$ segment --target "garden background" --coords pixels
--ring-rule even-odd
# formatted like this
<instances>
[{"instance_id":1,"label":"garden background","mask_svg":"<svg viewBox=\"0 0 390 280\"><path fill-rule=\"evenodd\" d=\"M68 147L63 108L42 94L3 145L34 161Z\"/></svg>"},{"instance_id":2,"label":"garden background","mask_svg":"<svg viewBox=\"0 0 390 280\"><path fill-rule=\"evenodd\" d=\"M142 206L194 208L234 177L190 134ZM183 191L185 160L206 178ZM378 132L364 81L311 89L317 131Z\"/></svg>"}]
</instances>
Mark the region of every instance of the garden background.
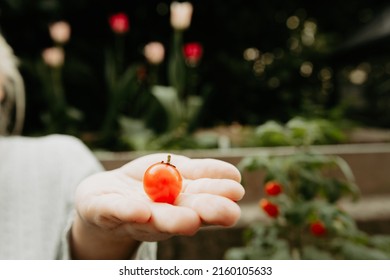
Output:
<instances>
[{"instance_id":1,"label":"garden background","mask_svg":"<svg viewBox=\"0 0 390 280\"><path fill-rule=\"evenodd\" d=\"M39 0L35 1L3 0L0 4L0 30L18 58L26 93L26 118L21 135L36 136L57 133L71 134L81 139L92 148L107 169L115 168L141 154L159 150L179 152L189 156L221 158L237 165L242 171L247 194L242 202L243 218L233 230L206 229L191 239L179 237L161 243L160 258L338 258L390 259L390 241L388 237L365 234L390 234L389 179L387 170L390 163L390 55L388 51L390 30L390 9L386 1L355 0L318 2L298 0L290 1L242 1L234 0L192 1L193 11L187 26L172 25L172 1L141 1ZM52 34L51 29L57 22L64 23L70 31L69 37L62 41ZM363 198L358 204L344 203L349 196ZM150 56L149 49L160 51L160 60ZM277 191L266 192L267 183L273 183Z\"/></svg>"},{"instance_id":2,"label":"garden background","mask_svg":"<svg viewBox=\"0 0 390 280\"><path fill-rule=\"evenodd\" d=\"M296 116L311 118L325 118L340 126L353 124L383 128L388 128L390 124L389 107L389 69L385 23L386 1L338 1L323 3L314 3L310 1L274 1L270 3L263 1L215 1L210 2L194 1L193 15L190 27L183 32L182 43L198 42L203 50L201 60L196 67L187 67L192 71L190 81L194 94L202 98L202 104L198 116L192 120L191 131L221 126L258 126L269 120L285 122ZM126 129L126 123L118 128L121 117L141 120L156 136L168 132L167 113L151 94L147 84L150 72L143 51L144 46L151 41L160 41L165 47L165 58L158 70L160 84L169 85L167 70L173 46L173 31L170 21L169 1L58 1L52 0L30 1L6 0L1 2L0 26L3 34L21 61L20 67L26 84L27 114L24 135L34 135L55 132L73 134L83 139L89 144L113 150L145 148L133 144L130 133L141 129L139 124ZM118 37L109 26L109 17L118 12L124 12L129 18L129 30L120 36L122 41L121 68L132 67L133 76L127 86L128 95L121 100L109 132L113 136L109 142L93 142L102 132L112 95L107 75L107 60L113 59L106 54L116 47ZM64 44L65 58L58 83L62 86L71 125L62 125L64 116L54 117L50 113L57 102L50 97L50 88L47 84L53 74L42 66L42 50L55 45L49 33L49 24L58 21L67 21L71 28L71 38ZM161 142L160 147L192 147L188 141ZM203 145L216 145L211 138L210 142Z\"/></svg>"}]
</instances>

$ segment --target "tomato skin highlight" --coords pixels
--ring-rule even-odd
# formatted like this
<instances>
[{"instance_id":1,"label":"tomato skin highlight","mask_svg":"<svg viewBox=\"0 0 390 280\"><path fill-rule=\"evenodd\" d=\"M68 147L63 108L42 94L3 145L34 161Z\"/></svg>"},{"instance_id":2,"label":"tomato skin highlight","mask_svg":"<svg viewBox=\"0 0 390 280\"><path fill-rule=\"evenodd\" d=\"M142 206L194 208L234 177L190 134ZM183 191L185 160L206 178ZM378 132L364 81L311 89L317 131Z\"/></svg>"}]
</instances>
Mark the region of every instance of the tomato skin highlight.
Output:
<instances>
[{"instance_id":1,"label":"tomato skin highlight","mask_svg":"<svg viewBox=\"0 0 390 280\"><path fill-rule=\"evenodd\" d=\"M149 198L155 202L161 202L165 203L174 204L177 197L180 193L182 189L182 178L179 172L176 167L169 163L169 158L167 163L163 162L156 163L150 166L145 172L143 179L143 183L144 189Z\"/></svg>"}]
</instances>

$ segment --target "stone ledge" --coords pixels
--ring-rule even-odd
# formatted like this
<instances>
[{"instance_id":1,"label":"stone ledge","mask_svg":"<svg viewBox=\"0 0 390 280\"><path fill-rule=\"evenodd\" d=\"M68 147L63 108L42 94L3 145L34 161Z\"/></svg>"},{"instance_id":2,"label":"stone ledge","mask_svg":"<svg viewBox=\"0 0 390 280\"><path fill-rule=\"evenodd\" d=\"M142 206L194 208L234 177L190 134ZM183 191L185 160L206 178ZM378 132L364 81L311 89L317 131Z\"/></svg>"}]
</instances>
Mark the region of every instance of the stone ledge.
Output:
<instances>
[{"instance_id":1,"label":"stone ledge","mask_svg":"<svg viewBox=\"0 0 390 280\"><path fill-rule=\"evenodd\" d=\"M267 154L276 155L288 155L296 152L296 148L289 146L283 146L281 147L259 147L216 149L206 149L182 150L164 151L164 152L181 154L190 157L198 158L202 157L221 158L225 158L233 160L236 160L246 156L259 156ZM390 153L390 143L360 143L356 144L348 144L326 145L315 145L310 148L314 153L343 155L350 154L365 154L370 153L374 154L383 153ZM141 151L119 152L101 151L99 150L94 152L98 159L104 163L125 162L141 156L153 153L159 153L163 151Z\"/></svg>"},{"instance_id":2,"label":"stone ledge","mask_svg":"<svg viewBox=\"0 0 390 280\"><path fill-rule=\"evenodd\" d=\"M314 153L336 155L341 156L350 166L355 176L357 185L359 186L363 196L370 195L390 194L390 178L388 174L388 166L390 166L390 143L373 143L369 144L320 145L311 147ZM297 151L292 147L274 147L272 148L235 148L223 150L194 150L172 151L172 153L179 153L183 155L195 158L214 158L223 160L235 165L239 163L242 158L246 156L279 155L288 155ZM154 151L132 152L111 152L95 151L96 156L107 170L117 168L137 157L147 154L154 153ZM243 183L246 189L245 202L254 202L262 196L261 185L264 177L264 173L260 171L248 172L244 171L243 176L244 180Z\"/></svg>"}]
</instances>

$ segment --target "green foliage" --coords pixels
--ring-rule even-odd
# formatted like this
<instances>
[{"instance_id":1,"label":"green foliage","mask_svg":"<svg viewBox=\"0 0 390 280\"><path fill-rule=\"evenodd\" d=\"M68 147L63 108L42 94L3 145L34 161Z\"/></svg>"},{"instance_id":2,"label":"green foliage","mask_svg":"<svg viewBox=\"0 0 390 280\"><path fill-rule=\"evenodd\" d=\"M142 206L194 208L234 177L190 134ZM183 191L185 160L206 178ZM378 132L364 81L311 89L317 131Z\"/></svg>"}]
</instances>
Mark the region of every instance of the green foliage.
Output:
<instances>
[{"instance_id":1,"label":"green foliage","mask_svg":"<svg viewBox=\"0 0 390 280\"><path fill-rule=\"evenodd\" d=\"M158 86L153 86L152 89L152 93L160 103L164 109L168 117L168 131L171 131L181 126L187 126L197 115L202 105L202 99L198 96L189 96L184 100L180 99L177 91L174 87Z\"/></svg>"},{"instance_id":2,"label":"green foliage","mask_svg":"<svg viewBox=\"0 0 390 280\"><path fill-rule=\"evenodd\" d=\"M259 126L255 130L253 138L250 140L251 145L258 146L306 146L314 144L330 144L341 143L345 141L346 137L342 130L335 124L329 120L317 118L315 119L308 119L300 117L294 117L284 125L281 124L273 120L270 120Z\"/></svg>"},{"instance_id":3,"label":"green foliage","mask_svg":"<svg viewBox=\"0 0 390 280\"><path fill-rule=\"evenodd\" d=\"M154 132L146 126L144 121L139 119L135 119L123 116L122 116L119 121L122 133L121 134L121 141L128 147L133 150L145 150L149 149L148 143L152 140L155 136Z\"/></svg>"},{"instance_id":4,"label":"green foliage","mask_svg":"<svg viewBox=\"0 0 390 280\"><path fill-rule=\"evenodd\" d=\"M355 200L359 198L360 193L349 165L340 156L316 154L309 151L301 151L294 154L283 156L253 156L244 158L238 165L239 169L243 171L261 170L265 172L264 181L262 185L266 186L269 181L276 182L282 187L282 192L275 196L265 190L265 196L259 201L260 211L264 210L266 216L265 221L254 223L247 228L244 236L246 244L242 247L232 248L226 252L226 259L386 259L390 258L390 236L370 236L358 229L353 218L339 207L340 200L349 198ZM278 215L274 216L269 214L263 204L265 200L278 208ZM299 130L300 137L305 138L306 134ZM295 128L303 126L292 126Z\"/></svg>"},{"instance_id":5,"label":"green foliage","mask_svg":"<svg viewBox=\"0 0 390 280\"><path fill-rule=\"evenodd\" d=\"M382 43L366 44L366 48L352 48L338 55L336 50L365 24L382 13L384 4L365 0L355 0L339 1L330 5L315 5L308 1L294 0L281 5L277 0L266 3L262 1L228 1L217 0L210 2L194 1L195 17L190 29L185 34L184 41L201 40L207 48L199 73L201 86L211 85L214 94L207 99L207 107L196 124L209 128L217 124L238 122L244 125L258 123L268 119L285 120L298 114L306 116L330 116L330 110L336 109L341 120L347 115L371 125L389 127L390 122L388 68L388 54ZM114 139L118 137L117 125L123 111L111 109L126 106L121 97L119 102L112 102L112 91L120 91L107 85L104 72L108 70L102 50L113 43L113 37L107 25L107 17L114 11L122 11L129 14L131 25L130 36L125 36L126 46L114 54L116 62L123 51L123 66L141 60L141 50L147 40L160 40L165 44L172 33L169 24L169 1L130 1L124 2L112 1L70 0L46 1L5 0L0 2L2 14L2 32L14 49L22 64L39 56L39 52L49 44L47 30L48 24L55 19L64 19L70 23L73 31L71 41L66 47L67 72L63 84L68 105L79 110L80 115L70 112L75 129L99 132L103 130ZM42 123L42 119L37 120L44 97L36 77L35 68L24 72L28 101L27 133L47 133L37 130ZM182 96L183 81L188 78L182 59L180 64L170 62L180 58L180 49L171 44L168 51L172 58L167 62L168 70L162 84L178 88L179 96ZM352 84L349 77L353 70L363 70L368 79L361 84ZM283 134L264 139L265 145L285 145L286 140ZM76 66L83 64L90 72L82 76ZM52 118L49 112L43 119L45 128ZM162 121L159 116L153 119L154 124ZM141 117L137 114L125 115L132 118ZM293 26L286 24L295 19ZM329 135L333 141L337 135ZM170 41L179 40L178 35Z\"/></svg>"},{"instance_id":6,"label":"green foliage","mask_svg":"<svg viewBox=\"0 0 390 280\"><path fill-rule=\"evenodd\" d=\"M25 67L31 67L32 71L34 71L39 81L45 109L40 114L41 120L47 133L61 133L74 135L78 133L80 128L80 124L83 120L84 116L83 112L79 109L69 104L64 90L63 71L63 65L59 65L58 67L52 67L39 60L38 62L32 63L25 62Z\"/></svg>"},{"instance_id":7,"label":"green foliage","mask_svg":"<svg viewBox=\"0 0 390 280\"><path fill-rule=\"evenodd\" d=\"M137 71L140 66L137 64L124 65L124 49L125 37L121 34L115 34L115 42L114 46L105 52L105 66L104 70L105 84L107 95L107 109L104 115L101 128L101 139L102 145L116 145L117 139L120 132L120 124L124 123L120 121L125 112L126 106L130 105L134 107L138 106L139 99L135 98L135 97L139 92L140 85L137 80Z\"/></svg>"},{"instance_id":8,"label":"green foliage","mask_svg":"<svg viewBox=\"0 0 390 280\"><path fill-rule=\"evenodd\" d=\"M200 93L196 92L196 88L190 78L195 66L186 65L183 50L183 44L182 39L183 35L183 31L174 30L173 35L172 49L168 63L167 75L169 85L160 84L157 79L152 79L146 86L146 90L145 94L149 94L157 101L165 116L159 119L160 122L165 122L164 131L159 133L155 131L151 134L143 118L144 124L140 126L139 121L136 125L137 129L141 136L132 135L132 128L134 128L129 119L126 120L126 124L122 121L122 125L121 129L122 139L129 144L131 148L140 149L150 149L154 150L167 149L191 149L203 147L200 139L193 138L190 132L202 108L204 101ZM139 142L142 138L145 141L143 145L134 145L135 142ZM154 137L149 137L153 134Z\"/></svg>"},{"instance_id":9,"label":"green foliage","mask_svg":"<svg viewBox=\"0 0 390 280\"><path fill-rule=\"evenodd\" d=\"M275 121L269 120L271 121L268 121L262 125L258 126L255 131L255 143L260 146L286 146L291 144L288 133L287 132L283 126Z\"/></svg>"}]
</instances>

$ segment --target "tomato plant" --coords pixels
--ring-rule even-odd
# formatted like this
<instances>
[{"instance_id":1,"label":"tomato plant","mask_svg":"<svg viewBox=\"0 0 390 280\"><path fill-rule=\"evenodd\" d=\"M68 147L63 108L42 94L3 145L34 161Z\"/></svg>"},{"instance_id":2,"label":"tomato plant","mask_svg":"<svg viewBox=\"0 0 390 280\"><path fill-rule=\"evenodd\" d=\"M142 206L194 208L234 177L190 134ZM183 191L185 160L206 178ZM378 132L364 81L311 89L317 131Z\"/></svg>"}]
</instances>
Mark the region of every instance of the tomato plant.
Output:
<instances>
[{"instance_id":1,"label":"tomato plant","mask_svg":"<svg viewBox=\"0 0 390 280\"><path fill-rule=\"evenodd\" d=\"M182 178L180 173L176 167L170 163L171 156L169 154L166 162L162 161L154 164L149 167L144 173L143 182L144 189L149 198L155 202L162 202L166 203L173 204L180 193L182 189Z\"/></svg>"},{"instance_id":2,"label":"tomato plant","mask_svg":"<svg viewBox=\"0 0 390 280\"><path fill-rule=\"evenodd\" d=\"M231 248L225 253L225 258L230 259L390 259L390 236L372 235L360 230L352 216L340 207L349 197L353 200L359 198L360 193L352 172L347 162L339 156L314 153L310 151L308 147L297 147L296 152L284 155L258 155L245 157L237 166L243 171L261 170L265 173L259 186L264 189L264 196L260 197L259 208L265 213L265 217L259 216L259 220L252 222L245 231L245 241L243 246Z\"/></svg>"}]
</instances>

